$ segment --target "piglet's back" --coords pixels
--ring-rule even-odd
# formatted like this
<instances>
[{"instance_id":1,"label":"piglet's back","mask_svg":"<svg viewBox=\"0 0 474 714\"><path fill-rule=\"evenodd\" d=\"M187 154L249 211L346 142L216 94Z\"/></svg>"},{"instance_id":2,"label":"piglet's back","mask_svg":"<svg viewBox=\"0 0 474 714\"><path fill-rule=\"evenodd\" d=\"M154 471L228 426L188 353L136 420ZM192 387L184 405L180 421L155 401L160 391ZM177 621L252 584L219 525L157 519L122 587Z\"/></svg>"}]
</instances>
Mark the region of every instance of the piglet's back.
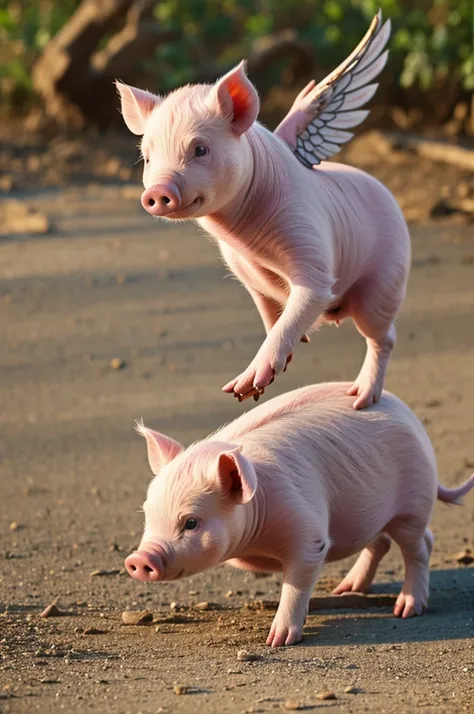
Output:
<instances>
[{"instance_id":1,"label":"piglet's back","mask_svg":"<svg viewBox=\"0 0 474 714\"><path fill-rule=\"evenodd\" d=\"M362 490L384 487L386 497L392 490L395 497L403 481L409 482L415 470L422 470L429 464L428 473L436 472L436 461L431 443L421 423L409 408L393 394L384 391L380 403L361 411L353 410L351 397L345 394L350 384L341 382L320 384L302 388L273 399L245 414L210 437L243 446L243 452L268 474L265 464L275 464L279 473L291 473L295 483L300 479L303 483L316 470L325 479L328 490L332 491L335 484L341 493L346 485L351 491L356 483Z\"/></svg>"}]
</instances>

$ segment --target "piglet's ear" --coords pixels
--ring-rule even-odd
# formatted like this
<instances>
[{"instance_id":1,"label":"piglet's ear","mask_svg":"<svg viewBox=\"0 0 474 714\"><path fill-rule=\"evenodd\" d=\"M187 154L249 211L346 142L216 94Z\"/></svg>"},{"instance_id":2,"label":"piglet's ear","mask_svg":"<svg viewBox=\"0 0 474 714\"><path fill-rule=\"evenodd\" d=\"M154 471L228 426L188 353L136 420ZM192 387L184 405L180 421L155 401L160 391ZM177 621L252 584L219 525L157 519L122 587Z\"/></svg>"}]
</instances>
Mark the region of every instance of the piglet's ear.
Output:
<instances>
[{"instance_id":1,"label":"piglet's ear","mask_svg":"<svg viewBox=\"0 0 474 714\"><path fill-rule=\"evenodd\" d=\"M211 90L209 98L209 107L229 120L234 133L240 135L247 131L257 118L259 111L259 100L258 95L254 87L247 77L245 71L245 64L243 61L218 81Z\"/></svg>"},{"instance_id":2,"label":"piglet's ear","mask_svg":"<svg viewBox=\"0 0 474 714\"><path fill-rule=\"evenodd\" d=\"M149 465L152 471L156 476L162 467L171 461L183 451L183 446L169 437L145 427L142 423L137 423L136 427L136 431L146 438Z\"/></svg>"},{"instance_id":3,"label":"piglet's ear","mask_svg":"<svg viewBox=\"0 0 474 714\"><path fill-rule=\"evenodd\" d=\"M137 135L144 135L147 120L154 107L161 103L162 98L147 91L141 90L118 81L115 84L120 96L122 113L125 123L130 131Z\"/></svg>"},{"instance_id":4,"label":"piglet's ear","mask_svg":"<svg viewBox=\"0 0 474 714\"><path fill-rule=\"evenodd\" d=\"M250 461L240 453L240 446L230 451L220 454L217 464L217 474L220 485L225 494L230 497L236 502L240 504L244 504L250 501L254 496L257 486L257 478L255 470Z\"/></svg>"}]
</instances>

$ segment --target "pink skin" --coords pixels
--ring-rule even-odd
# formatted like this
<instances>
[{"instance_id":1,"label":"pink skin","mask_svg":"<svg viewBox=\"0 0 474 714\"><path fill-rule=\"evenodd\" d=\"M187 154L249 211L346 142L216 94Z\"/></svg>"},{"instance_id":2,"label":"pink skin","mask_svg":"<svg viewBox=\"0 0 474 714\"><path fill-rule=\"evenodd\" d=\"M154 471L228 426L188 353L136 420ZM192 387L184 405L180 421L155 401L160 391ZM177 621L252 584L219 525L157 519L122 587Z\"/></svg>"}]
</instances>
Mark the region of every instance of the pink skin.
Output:
<instances>
[{"instance_id":1,"label":"pink skin","mask_svg":"<svg viewBox=\"0 0 474 714\"><path fill-rule=\"evenodd\" d=\"M241 64L212 86L199 85L181 88L164 99L118 83L124 119L132 132L143 135L142 149L146 159L143 181L146 189L142 199L146 209L151 190L159 197L168 191L181 193L181 204L171 211L168 203L150 212L171 219L194 219L214 237L229 267L249 291L262 318L267 336L248 368L223 387L225 392L241 395L268 386L281 371L303 335L325 323L352 318L368 344L366 357L358 377L348 390L356 410L379 400L387 364L396 339L394 321L404 297L410 262L410 240L405 220L393 196L376 179L361 171L328 161L309 171L295 157L287 144L256 121L259 109L258 97ZM206 154L198 157L197 147L203 146Z\"/></svg>"},{"instance_id":2,"label":"pink skin","mask_svg":"<svg viewBox=\"0 0 474 714\"><path fill-rule=\"evenodd\" d=\"M269 646L291 645L300 642L311 593L325 561L338 561L362 550L358 560L334 592L369 590L379 562L388 550L392 538L401 548L405 566L405 581L393 612L404 619L423 612L428 602L429 562L433 541L428 525L436 499L454 504L474 486L474 475L459 488L447 489L438 484L434 452L423 426L405 404L385 391L379 405L363 411L353 411L347 383L330 383L303 388L276 398L248 412L204 440L185 449L170 438L139 425L138 431L146 438L150 466L154 474L144 506L146 528L138 550L126 559L128 573L142 581L176 579L225 562L244 569L282 572L283 583L280 603L267 640Z\"/></svg>"}]
</instances>

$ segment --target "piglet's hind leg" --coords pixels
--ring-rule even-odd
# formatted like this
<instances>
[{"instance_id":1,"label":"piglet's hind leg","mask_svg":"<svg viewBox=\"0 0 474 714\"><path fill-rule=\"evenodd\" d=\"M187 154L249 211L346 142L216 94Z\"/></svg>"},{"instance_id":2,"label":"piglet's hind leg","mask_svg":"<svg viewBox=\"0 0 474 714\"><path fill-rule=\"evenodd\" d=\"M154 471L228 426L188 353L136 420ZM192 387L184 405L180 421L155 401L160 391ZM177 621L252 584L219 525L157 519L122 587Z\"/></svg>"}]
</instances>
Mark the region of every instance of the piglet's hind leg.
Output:
<instances>
[{"instance_id":1,"label":"piglet's hind leg","mask_svg":"<svg viewBox=\"0 0 474 714\"><path fill-rule=\"evenodd\" d=\"M366 336L367 350L363 365L357 378L347 393L352 396L358 396L353 405L354 409L361 409L379 401L382 393L388 362L396 340L396 332L393 323L388 327L387 331L382 333L377 330L372 330L369 325L364 323L358 314L352 316L360 333Z\"/></svg>"},{"instance_id":2,"label":"piglet's hind leg","mask_svg":"<svg viewBox=\"0 0 474 714\"><path fill-rule=\"evenodd\" d=\"M414 529L411 524L400 522L390 530L392 537L400 545L405 565L405 580L400 594L397 599L394 609L394 614L405 619L415 615L421 615L427 607L429 592L429 560L431 555L434 539L432 533L427 529L421 534Z\"/></svg>"},{"instance_id":3,"label":"piglet's hind leg","mask_svg":"<svg viewBox=\"0 0 474 714\"><path fill-rule=\"evenodd\" d=\"M381 533L362 551L356 562L338 586L334 589L333 594L337 595L347 592L368 592L374 578L378 566L381 560L390 549L391 540L388 535Z\"/></svg>"}]
</instances>

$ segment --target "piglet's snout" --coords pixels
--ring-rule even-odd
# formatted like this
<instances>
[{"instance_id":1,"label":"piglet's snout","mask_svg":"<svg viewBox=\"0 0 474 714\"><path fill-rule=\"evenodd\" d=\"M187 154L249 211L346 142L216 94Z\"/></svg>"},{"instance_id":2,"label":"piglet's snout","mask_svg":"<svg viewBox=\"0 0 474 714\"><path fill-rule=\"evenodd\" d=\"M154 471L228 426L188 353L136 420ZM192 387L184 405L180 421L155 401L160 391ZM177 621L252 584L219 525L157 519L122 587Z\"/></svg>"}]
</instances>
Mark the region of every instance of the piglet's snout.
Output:
<instances>
[{"instance_id":1,"label":"piglet's snout","mask_svg":"<svg viewBox=\"0 0 474 714\"><path fill-rule=\"evenodd\" d=\"M174 183L169 181L157 184L150 187L143 192L141 199L142 207L153 216L165 216L179 209L181 202L181 195L178 186Z\"/></svg>"},{"instance_id":2,"label":"piglet's snout","mask_svg":"<svg viewBox=\"0 0 474 714\"><path fill-rule=\"evenodd\" d=\"M142 550L138 550L128 556L125 561L125 566L129 575L135 579L144 582L155 582L162 578L164 573L164 567L163 562L159 555Z\"/></svg>"}]
</instances>

